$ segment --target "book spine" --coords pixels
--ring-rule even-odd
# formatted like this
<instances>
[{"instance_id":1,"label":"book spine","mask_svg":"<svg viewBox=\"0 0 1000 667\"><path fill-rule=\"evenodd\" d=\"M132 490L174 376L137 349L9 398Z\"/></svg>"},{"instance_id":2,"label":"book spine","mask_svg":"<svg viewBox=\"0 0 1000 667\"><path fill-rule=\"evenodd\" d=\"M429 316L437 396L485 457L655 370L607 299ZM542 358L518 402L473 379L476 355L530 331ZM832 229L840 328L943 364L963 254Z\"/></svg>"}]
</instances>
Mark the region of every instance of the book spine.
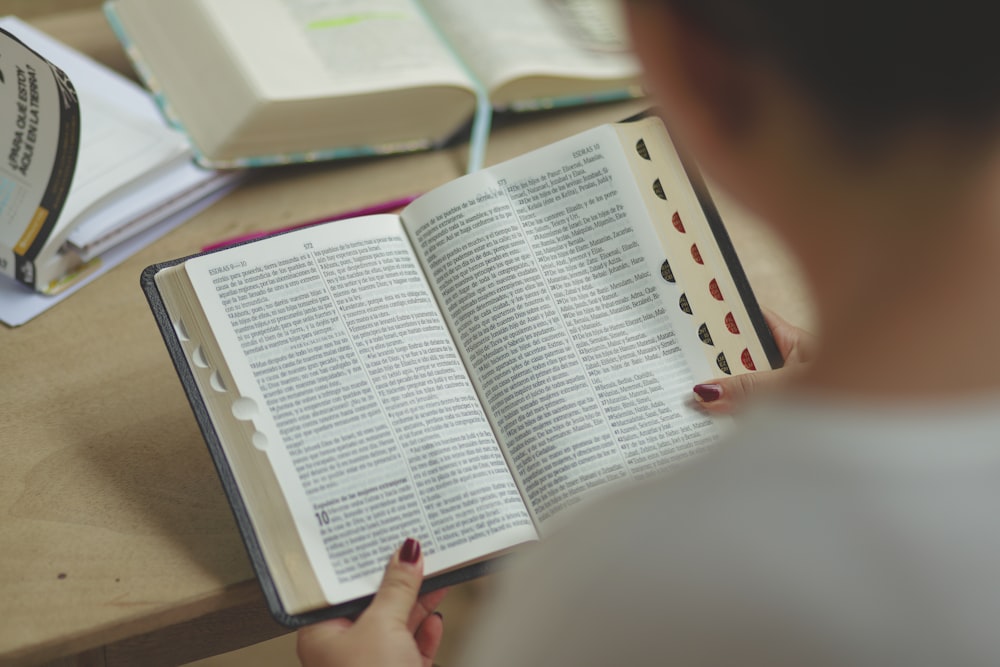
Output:
<instances>
[{"instance_id":1,"label":"book spine","mask_svg":"<svg viewBox=\"0 0 1000 667\"><path fill-rule=\"evenodd\" d=\"M7 30L0 29L6 63L16 72L16 85L13 81L4 88L4 99L16 112L4 118L4 131L10 131L11 149L0 178L0 209L5 217L4 247L0 254L0 270L31 288L37 288L39 281L35 263L48 252L72 184L80 143L80 110L77 92L66 74Z\"/></svg>"},{"instance_id":2,"label":"book spine","mask_svg":"<svg viewBox=\"0 0 1000 667\"><path fill-rule=\"evenodd\" d=\"M12 248L0 243L0 274L6 275L16 280L17 276L16 268L17 262L17 258Z\"/></svg>"}]
</instances>

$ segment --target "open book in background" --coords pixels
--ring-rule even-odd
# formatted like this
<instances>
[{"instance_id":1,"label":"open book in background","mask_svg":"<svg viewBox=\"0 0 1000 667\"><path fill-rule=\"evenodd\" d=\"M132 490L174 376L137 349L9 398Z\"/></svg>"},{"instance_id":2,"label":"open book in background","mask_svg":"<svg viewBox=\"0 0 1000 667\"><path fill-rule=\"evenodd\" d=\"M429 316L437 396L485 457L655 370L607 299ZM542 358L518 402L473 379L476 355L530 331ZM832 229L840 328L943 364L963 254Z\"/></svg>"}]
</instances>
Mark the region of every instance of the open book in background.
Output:
<instances>
[{"instance_id":1,"label":"open book in background","mask_svg":"<svg viewBox=\"0 0 1000 667\"><path fill-rule=\"evenodd\" d=\"M240 174L211 171L193 164L191 147L183 134L165 124L149 94L133 82L14 17L0 18L0 26L63 70L73 84L78 96L81 116L79 153L68 197L38 256L34 257L30 277L12 272L0 280L0 320L12 326L20 325L137 251L205 206L235 184Z\"/></svg>"},{"instance_id":2,"label":"open book in background","mask_svg":"<svg viewBox=\"0 0 1000 667\"><path fill-rule=\"evenodd\" d=\"M188 133L203 165L244 166L326 159L423 149L441 145L474 119L472 152L481 152L492 108L534 109L639 95L639 68L630 54L589 48L572 22L549 0L254 0L173 0L169 2L110 0L104 5L113 28L169 118Z\"/></svg>"},{"instance_id":3,"label":"open book in background","mask_svg":"<svg viewBox=\"0 0 1000 667\"><path fill-rule=\"evenodd\" d=\"M422 540L431 587L444 585L483 573L497 555L548 535L581 504L624 484L648 478L703 451L719 438L727 422L701 413L691 402L691 385L704 378L778 366L782 362L725 231L698 173L685 167L658 117L597 128L452 182L417 199L400 214L334 222L148 268L142 276L144 289L223 482L273 615L292 626L360 610L379 582L386 558L407 535Z\"/></svg>"}]
</instances>

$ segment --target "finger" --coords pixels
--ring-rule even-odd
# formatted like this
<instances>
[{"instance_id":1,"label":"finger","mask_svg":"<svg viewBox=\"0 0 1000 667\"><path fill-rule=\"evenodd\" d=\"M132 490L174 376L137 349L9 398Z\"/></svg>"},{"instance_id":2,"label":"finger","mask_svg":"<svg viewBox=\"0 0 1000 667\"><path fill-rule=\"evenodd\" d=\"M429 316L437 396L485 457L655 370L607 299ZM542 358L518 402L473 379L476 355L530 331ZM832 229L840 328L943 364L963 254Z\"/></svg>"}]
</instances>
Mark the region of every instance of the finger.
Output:
<instances>
[{"instance_id":1,"label":"finger","mask_svg":"<svg viewBox=\"0 0 1000 667\"><path fill-rule=\"evenodd\" d=\"M730 414L745 404L751 395L757 394L774 388L785 381L787 374L783 369L742 374L713 380L707 383L696 385L694 391L697 402L702 409L708 412L723 414Z\"/></svg>"},{"instance_id":2,"label":"finger","mask_svg":"<svg viewBox=\"0 0 1000 667\"><path fill-rule=\"evenodd\" d=\"M444 588L420 596L415 604L412 608L407 622L407 626L411 633L415 632L428 616L434 612L447 593L448 589Z\"/></svg>"},{"instance_id":3,"label":"finger","mask_svg":"<svg viewBox=\"0 0 1000 667\"><path fill-rule=\"evenodd\" d=\"M765 306L761 306L761 310L764 316L766 322L771 329L784 329L793 328L795 327L775 311Z\"/></svg>"},{"instance_id":4,"label":"finger","mask_svg":"<svg viewBox=\"0 0 1000 667\"><path fill-rule=\"evenodd\" d=\"M415 640L419 651L423 659L424 665L428 667L433 664L434 658L439 648L443 635L443 617L438 613L434 613L429 615L416 631Z\"/></svg>"},{"instance_id":5,"label":"finger","mask_svg":"<svg viewBox=\"0 0 1000 667\"><path fill-rule=\"evenodd\" d=\"M403 625L407 623L410 613L416 602L422 581L423 559L419 542L412 538L407 538L403 545L391 558L383 576L383 579L366 614L374 614Z\"/></svg>"},{"instance_id":6,"label":"finger","mask_svg":"<svg viewBox=\"0 0 1000 667\"><path fill-rule=\"evenodd\" d=\"M786 361L807 362L812 355L812 351L815 346L815 335L790 323L772 310L762 307L763 314L781 355Z\"/></svg>"},{"instance_id":7,"label":"finger","mask_svg":"<svg viewBox=\"0 0 1000 667\"><path fill-rule=\"evenodd\" d=\"M305 637L311 640L331 636L335 636L347 630L353 625L352 621L346 618L337 618L330 620L324 621L303 627L299 631L299 638Z\"/></svg>"},{"instance_id":8,"label":"finger","mask_svg":"<svg viewBox=\"0 0 1000 667\"><path fill-rule=\"evenodd\" d=\"M312 656L321 657L326 651L327 644L330 639L347 631L354 624L351 620L339 618L304 627L299 630L297 636L297 652L303 664L311 664Z\"/></svg>"}]
</instances>

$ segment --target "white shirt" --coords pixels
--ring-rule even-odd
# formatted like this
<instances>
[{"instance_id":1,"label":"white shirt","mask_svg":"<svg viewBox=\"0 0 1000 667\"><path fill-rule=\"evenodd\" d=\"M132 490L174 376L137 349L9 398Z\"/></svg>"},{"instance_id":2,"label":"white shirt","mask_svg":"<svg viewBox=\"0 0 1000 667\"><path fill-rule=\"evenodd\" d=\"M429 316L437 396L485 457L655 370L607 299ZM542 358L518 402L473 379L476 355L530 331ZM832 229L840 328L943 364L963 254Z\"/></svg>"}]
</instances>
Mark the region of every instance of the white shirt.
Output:
<instances>
[{"instance_id":1,"label":"white shirt","mask_svg":"<svg viewBox=\"0 0 1000 667\"><path fill-rule=\"evenodd\" d=\"M760 407L742 419L734 436L697 462L660 480L588 508L567 530L536 548L505 575L497 603L484 615L461 667L660 665L1000 665L1000 396L973 405L868 407L797 400Z\"/></svg>"}]
</instances>

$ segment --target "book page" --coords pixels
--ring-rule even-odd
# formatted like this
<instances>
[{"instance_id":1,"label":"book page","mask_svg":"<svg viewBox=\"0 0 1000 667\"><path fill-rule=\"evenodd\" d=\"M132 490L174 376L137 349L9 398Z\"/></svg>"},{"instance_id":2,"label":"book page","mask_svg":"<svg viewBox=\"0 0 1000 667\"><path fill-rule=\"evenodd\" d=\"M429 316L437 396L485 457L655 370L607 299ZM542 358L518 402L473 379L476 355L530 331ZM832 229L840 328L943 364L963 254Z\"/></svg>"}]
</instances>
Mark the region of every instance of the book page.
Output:
<instances>
[{"instance_id":1,"label":"book page","mask_svg":"<svg viewBox=\"0 0 1000 667\"><path fill-rule=\"evenodd\" d=\"M266 453L293 516L313 568L331 604L371 593L380 581L386 560L407 535L421 539L429 572L440 571L535 537L534 529L440 313L396 216L381 216L320 226L189 260L185 266L232 377L233 414L253 426L250 441L232 445L257 448Z\"/></svg>"},{"instance_id":2,"label":"book page","mask_svg":"<svg viewBox=\"0 0 1000 667\"><path fill-rule=\"evenodd\" d=\"M562 509L617 481L643 479L700 451L720 437L720 423L698 411L690 401L692 385L717 374L670 285L661 275L662 247L612 126L604 126L446 185L411 204L402 214L497 432L542 529Z\"/></svg>"},{"instance_id":3,"label":"book page","mask_svg":"<svg viewBox=\"0 0 1000 667\"><path fill-rule=\"evenodd\" d=\"M124 109L116 108L112 102L86 90L80 90L81 107L87 112L82 115L80 146L77 168L65 209L65 226L74 227L80 217L98 204L113 196L119 196L141 186L167 169L190 159L190 147L182 135L151 119L135 115ZM97 234L104 234L127 222L104 217L90 225L101 227Z\"/></svg>"},{"instance_id":4,"label":"book page","mask_svg":"<svg viewBox=\"0 0 1000 667\"><path fill-rule=\"evenodd\" d=\"M545 0L506 0L502 2L470 2L466 0L422 0L426 10L459 55L490 93L494 103L503 106L527 100L515 91L505 96L499 89L519 78L542 77L550 80L535 90L525 89L523 94L533 94L539 97L559 97L565 91L553 86L552 78L608 80L622 82L638 76L638 66L630 54L591 50L583 46L580 38L557 9Z\"/></svg>"},{"instance_id":5,"label":"book page","mask_svg":"<svg viewBox=\"0 0 1000 667\"><path fill-rule=\"evenodd\" d=\"M326 95L332 90L344 95L435 83L469 86L468 78L449 50L439 39L414 0L256 0L252 11L246 11L244 0L199 0L206 12L267 98L299 97Z\"/></svg>"}]
</instances>

